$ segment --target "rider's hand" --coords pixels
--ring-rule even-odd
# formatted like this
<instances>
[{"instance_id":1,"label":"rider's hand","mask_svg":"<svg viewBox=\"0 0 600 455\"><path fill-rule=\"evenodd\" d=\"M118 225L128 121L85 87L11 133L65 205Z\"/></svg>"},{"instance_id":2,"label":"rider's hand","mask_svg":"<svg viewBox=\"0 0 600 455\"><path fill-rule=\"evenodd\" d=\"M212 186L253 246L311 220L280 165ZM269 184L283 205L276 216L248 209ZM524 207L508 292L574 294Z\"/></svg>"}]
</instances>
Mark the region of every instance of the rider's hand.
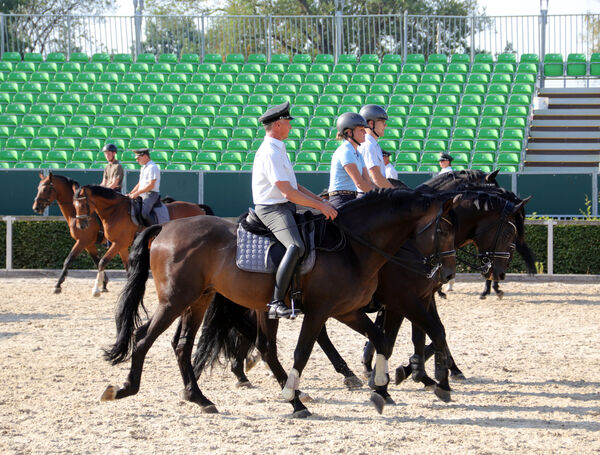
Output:
<instances>
[{"instance_id":1,"label":"rider's hand","mask_svg":"<svg viewBox=\"0 0 600 455\"><path fill-rule=\"evenodd\" d=\"M326 219L330 219L332 220L336 217L338 213L337 211L329 201L323 201L320 206L319 209L324 215Z\"/></svg>"}]
</instances>

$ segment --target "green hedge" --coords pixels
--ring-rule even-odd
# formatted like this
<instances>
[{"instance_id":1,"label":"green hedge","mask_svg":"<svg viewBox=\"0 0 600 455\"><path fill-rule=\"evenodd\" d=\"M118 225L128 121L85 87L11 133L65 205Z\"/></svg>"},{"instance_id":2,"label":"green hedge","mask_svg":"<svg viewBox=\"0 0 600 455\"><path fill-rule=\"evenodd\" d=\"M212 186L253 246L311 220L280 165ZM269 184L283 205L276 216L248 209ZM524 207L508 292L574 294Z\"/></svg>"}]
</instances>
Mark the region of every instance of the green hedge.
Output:
<instances>
[{"instance_id":1,"label":"green hedge","mask_svg":"<svg viewBox=\"0 0 600 455\"><path fill-rule=\"evenodd\" d=\"M13 269L60 269L74 242L64 221L22 221L13 223ZM562 226L554 226L554 273L569 274L600 274L600 257L597 253L600 242L600 226ZM535 254L536 260L543 268L543 273L547 272L547 227L543 225L526 225L526 241ZM87 252L83 252L70 267L76 269L93 269L94 265ZM0 220L0 268L5 268L6 223ZM515 254L509 271L513 273L526 273L525 265L519 255ZM120 258L116 256L109 265L108 269L122 269ZM472 272L469 268L459 263L457 268L458 272ZM103 247L99 247L100 256L107 250ZM467 247L468 251L474 252L473 247ZM473 258L463 257L472 262Z\"/></svg>"},{"instance_id":2,"label":"green hedge","mask_svg":"<svg viewBox=\"0 0 600 455\"><path fill-rule=\"evenodd\" d=\"M67 224L63 221L22 221L13 223L13 269L62 269L64 261L74 244L74 240L70 236ZM93 269L96 267L85 249L69 267L73 269ZM123 269L120 257L116 256L108 265L108 269ZM98 247L100 257L107 251L103 245ZM0 236L5 237L5 226ZM4 264L5 256L3 247L2 260Z\"/></svg>"}]
</instances>

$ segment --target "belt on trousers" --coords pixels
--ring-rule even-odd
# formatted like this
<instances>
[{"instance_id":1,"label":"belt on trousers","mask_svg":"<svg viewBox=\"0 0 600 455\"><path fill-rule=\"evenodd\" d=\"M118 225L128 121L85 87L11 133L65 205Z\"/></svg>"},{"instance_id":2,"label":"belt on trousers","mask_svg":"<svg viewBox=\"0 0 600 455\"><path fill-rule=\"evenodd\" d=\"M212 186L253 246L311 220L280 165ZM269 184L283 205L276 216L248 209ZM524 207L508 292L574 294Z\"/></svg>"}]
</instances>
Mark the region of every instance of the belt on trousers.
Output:
<instances>
[{"instance_id":1,"label":"belt on trousers","mask_svg":"<svg viewBox=\"0 0 600 455\"><path fill-rule=\"evenodd\" d=\"M356 196L357 192L356 191L342 190L338 190L340 191L336 191L330 192L328 193L329 197L336 196L345 195L349 195Z\"/></svg>"}]
</instances>

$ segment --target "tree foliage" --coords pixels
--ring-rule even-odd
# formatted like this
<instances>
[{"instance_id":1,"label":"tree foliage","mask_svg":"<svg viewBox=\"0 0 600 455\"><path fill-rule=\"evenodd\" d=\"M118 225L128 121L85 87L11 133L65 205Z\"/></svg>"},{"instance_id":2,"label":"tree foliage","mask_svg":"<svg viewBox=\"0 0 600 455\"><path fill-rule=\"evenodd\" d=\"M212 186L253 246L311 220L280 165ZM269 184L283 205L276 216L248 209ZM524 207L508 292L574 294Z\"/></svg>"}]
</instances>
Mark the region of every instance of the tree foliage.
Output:
<instances>
[{"instance_id":1,"label":"tree foliage","mask_svg":"<svg viewBox=\"0 0 600 455\"><path fill-rule=\"evenodd\" d=\"M8 48L12 50L17 49L22 52L68 52L70 43L78 43L93 39L90 35L84 16L97 16L114 10L116 0L0 0L0 12L10 15L5 17L5 34ZM70 51L81 50L71 46Z\"/></svg>"},{"instance_id":2,"label":"tree foliage","mask_svg":"<svg viewBox=\"0 0 600 455\"><path fill-rule=\"evenodd\" d=\"M471 21L463 19L472 14L482 15L476 0L343 0L342 18L340 22L335 19L337 1L330 0L224 0L215 6L214 0L207 0L198 2L167 0L149 0L147 14L168 14L175 11L190 14L211 14L205 25L205 40L210 46L209 51L224 54L239 52L243 53L264 52L268 46L273 53L301 54L334 53L336 48L336 30L340 25L343 30L341 48L343 53L366 54L401 53L403 46L403 15L406 11L411 16L407 22L407 49L409 53L470 52ZM202 33L202 29L186 18L173 25L153 18L152 31L158 34L156 40L166 43L173 38L173 29L186 30L178 33L182 41L194 41L197 46L201 39L195 35L192 40L185 36L194 33ZM475 29L480 30L486 26L486 21L477 21ZM453 16L456 18L436 20L431 16Z\"/></svg>"}]
</instances>

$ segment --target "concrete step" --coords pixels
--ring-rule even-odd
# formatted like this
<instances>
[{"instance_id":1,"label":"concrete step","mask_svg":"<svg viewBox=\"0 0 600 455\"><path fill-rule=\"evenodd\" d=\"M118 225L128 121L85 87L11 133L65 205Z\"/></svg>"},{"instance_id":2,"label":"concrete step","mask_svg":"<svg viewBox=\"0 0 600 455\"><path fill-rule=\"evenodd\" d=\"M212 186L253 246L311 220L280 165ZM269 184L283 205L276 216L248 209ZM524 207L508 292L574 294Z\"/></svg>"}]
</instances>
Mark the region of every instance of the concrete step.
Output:
<instances>
[{"instance_id":1,"label":"concrete step","mask_svg":"<svg viewBox=\"0 0 600 455\"><path fill-rule=\"evenodd\" d=\"M593 154L600 154L600 144L596 143L539 143L535 142L533 143L529 143L526 148L527 153L533 152L564 153L565 155L590 153Z\"/></svg>"},{"instance_id":2,"label":"concrete step","mask_svg":"<svg viewBox=\"0 0 600 455\"><path fill-rule=\"evenodd\" d=\"M532 129L530 132L529 139L530 142L572 142L576 143L587 142L600 143L600 132L594 131L576 131L565 129L556 131L546 130L536 130Z\"/></svg>"},{"instance_id":3,"label":"concrete step","mask_svg":"<svg viewBox=\"0 0 600 455\"><path fill-rule=\"evenodd\" d=\"M534 119L552 118L579 119L596 119L600 120L600 109L594 109L580 108L578 109L539 109L534 111L533 114Z\"/></svg>"},{"instance_id":4,"label":"concrete step","mask_svg":"<svg viewBox=\"0 0 600 455\"><path fill-rule=\"evenodd\" d=\"M558 98L551 98L549 104L549 109L600 109L600 97L592 97L570 98L556 97Z\"/></svg>"},{"instance_id":5,"label":"concrete step","mask_svg":"<svg viewBox=\"0 0 600 455\"><path fill-rule=\"evenodd\" d=\"M600 119L596 120L586 119L588 120L576 119L570 119L559 120L549 116L540 118L534 116L531 125L531 130L543 129L547 130L548 129L556 130L563 129L571 129L574 131L585 131L596 130L600 131Z\"/></svg>"},{"instance_id":6,"label":"concrete step","mask_svg":"<svg viewBox=\"0 0 600 455\"><path fill-rule=\"evenodd\" d=\"M587 88L583 87L573 87L571 88L542 88L538 90L538 96L542 97L555 98L559 98L563 97L567 98L590 97L600 97L600 87L591 87Z\"/></svg>"}]
</instances>

